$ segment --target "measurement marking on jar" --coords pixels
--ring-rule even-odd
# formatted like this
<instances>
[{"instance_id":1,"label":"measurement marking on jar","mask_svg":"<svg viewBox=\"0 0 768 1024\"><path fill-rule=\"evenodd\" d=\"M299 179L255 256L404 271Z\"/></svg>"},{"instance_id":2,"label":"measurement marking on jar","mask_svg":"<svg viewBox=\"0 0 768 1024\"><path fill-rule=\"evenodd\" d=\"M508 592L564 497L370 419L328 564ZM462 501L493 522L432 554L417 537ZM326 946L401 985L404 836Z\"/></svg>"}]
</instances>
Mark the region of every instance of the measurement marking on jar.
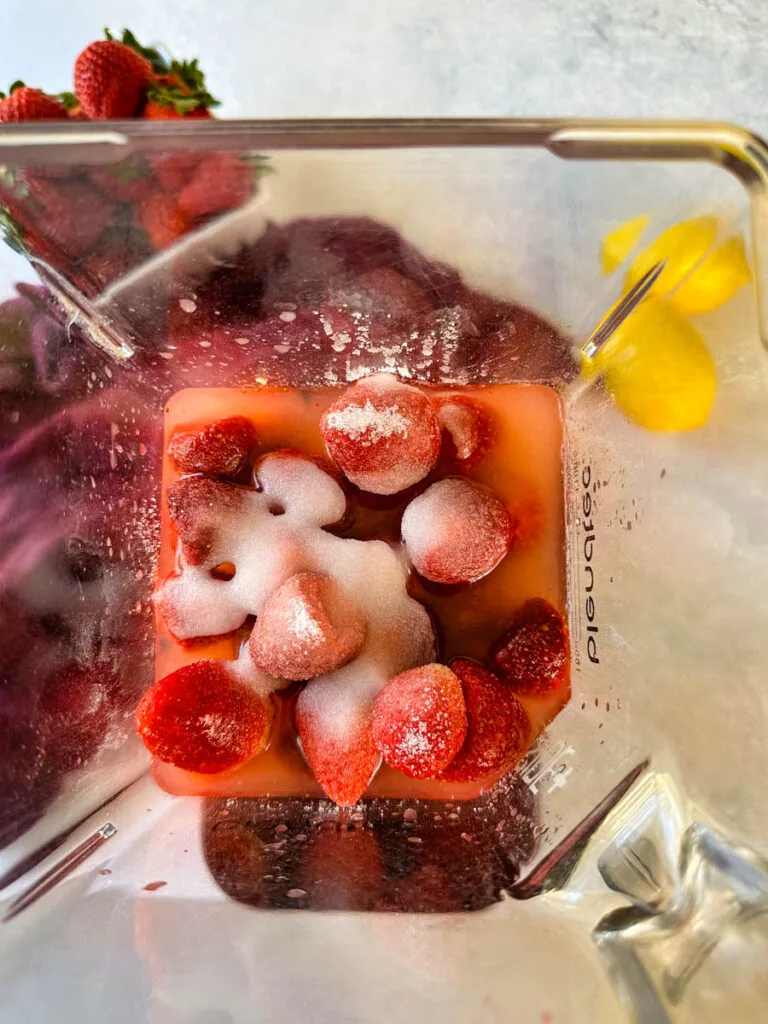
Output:
<instances>
[{"instance_id":1,"label":"measurement marking on jar","mask_svg":"<svg viewBox=\"0 0 768 1024\"><path fill-rule=\"evenodd\" d=\"M541 786L550 783L545 791L549 794L564 787L574 765L569 765L566 759L575 755L575 749L562 739L556 744L550 745L540 740L536 747L521 761L518 771L523 780L533 794L537 794Z\"/></svg>"}]
</instances>

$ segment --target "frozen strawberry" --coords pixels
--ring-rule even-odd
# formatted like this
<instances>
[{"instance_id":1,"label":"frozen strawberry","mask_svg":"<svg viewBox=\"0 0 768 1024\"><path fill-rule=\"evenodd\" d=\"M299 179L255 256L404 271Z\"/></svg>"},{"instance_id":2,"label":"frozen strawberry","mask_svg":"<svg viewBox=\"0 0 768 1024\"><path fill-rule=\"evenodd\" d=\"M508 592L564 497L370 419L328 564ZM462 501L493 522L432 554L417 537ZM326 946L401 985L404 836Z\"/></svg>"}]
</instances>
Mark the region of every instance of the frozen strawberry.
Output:
<instances>
[{"instance_id":1,"label":"frozen strawberry","mask_svg":"<svg viewBox=\"0 0 768 1024\"><path fill-rule=\"evenodd\" d=\"M160 251L170 246L173 242L187 231L190 226L189 221L175 198L158 192L147 196L139 205L139 221L146 232L153 247L156 251Z\"/></svg>"},{"instance_id":2,"label":"frozen strawberry","mask_svg":"<svg viewBox=\"0 0 768 1024\"><path fill-rule=\"evenodd\" d=\"M484 487L462 478L446 478L433 484L406 507L402 520L402 534L409 558L420 575L432 581L444 584L475 582L491 572L507 554L513 537L513 525L507 508L500 499Z\"/></svg>"},{"instance_id":3,"label":"frozen strawberry","mask_svg":"<svg viewBox=\"0 0 768 1024\"><path fill-rule=\"evenodd\" d=\"M8 96L0 95L0 123L22 122L44 120L66 120L68 116L66 108L57 98L49 95L38 89L28 87L20 83L14 83Z\"/></svg>"},{"instance_id":4,"label":"frozen strawberry","mask_svg":"<svg viewBox=\"0 0 768 1024\"><path fill-rule=\"evenodd\" d=\"M493 446L495 435L495 428L489 408L476 399L465 395L453 395L443 397L437 400L437 415L440 425L449 436L456 459L464 468L479 463Z\"/></svg>"},{"instance_id":5,"label":"frozen strawberry","mask_svg":"<svg viewBox=\"0 0 768 1024\"><path fill-rule=\"evenodd\" d=\"M211 551L217 535L221 529L223 521L243 508L248 496L247 490L199 476L181 478L169 487L167 497L169 513L181 541L185 557L191 565L200 564Z\"/></svg>"},{"instance_id":6,"label":"frozen strawberry","mask_svg":"<svg viewBox=\"0 0 768 1024\"><path fill-rule=\"evenodd\" d=\"M110 693L117 683L109 665L86 667L73 663L51 674L45 681L38 704L38 726L51 764L62 772L69 771L84 764L101 747L109 720Z\"/></svg>"},{"instance_id":7,"label":"frozen strawberry","mask_svg":"<svg viewBox=\"0 0 768 1024\"><path fill-rule=\"evenodd\" d=\"M129 46L110 38L89 44L77 57L74 70L74 90L83 113L90 119L98 120L135 117L139 112L152 74L152 66L148 60Z\"/></svg>"},{"instance_id":8,"label":"frozen strawberry","mask_svg":"<svg viewBox=\"0 0 768 1024\"><path fill-rule=\"evenodd\" d=\"M260 489L270 500L270 507L274 514L284 515L306 525L324 526L337 523L344 517L346 510L346 497L338 481L323 460L312 458L291 449L279 449L269 453L257 461L254 471Z\"/></svg>"},{"instance_id":9,"label":"frozen strawberry","mask_svg":"<svg viewBox=\"0 0 768 1024\"><path fill-rule=\"evenodd\" d=\"M337 910L374 910L380 897L382 880L384 872L375 831L359 827L349 830L345 824L330 820L322 822L319 828L311 832L306 843L302 844L304 854L300 869L300 885L307 892L310 904L314 909Z\"/></svg>"},{"instance_id":10,"label":"frozen strawberry","mask_svg":"<svg viewBox=\"0 0 768 1024\"><path fill-rule=\"evenodd\" d=\"M444 866L431 860L417 864L412 872L402 878L402 867L398 864L398 871L387 876L386 894L375 909L408 913L452 913L468 910L467 902L462 898L461 883L466 884L468 870L457 870L455 855ZM467 852L462 848L470 844L457 842L453 839L453 853L463 853L466 859ZM474 852L470 847L468 852Z\"/></svg>"},{"instance_id":11,"label":"frozen strawberry","mask_svg":"<svg viewBox=\"0 0 768 1024\"><path fill-rule=\"evenodd\" d=\"M433 310L434 304L427 292L414 281L387 267L380 267L334 283L329 292L328 299L330 303L374 317L384 316L388 318L409 316L415 317Z\"/></svg>"},{"instance_id":12,"label":"frozen strawberry","mask_svg":"<svg viewBox=\"0 0 768 1024\"><path fill-rule=\"evenodd\" d=\"M361 381L351 388L324 413L320 426L328 452L350 481L363 490L379 494L394 494L409 487L425 477L437 462L440 446L440 430L432 404L422 392L386 374L378 374Z\"/></svg>"},{"instance_id":13,"label":"frozen strawberry","mask_svg":"<svg viewBox=\"0 0 768 1024\"><path fill-rule=\"evenodd\" d=\"M360 651L366 635L366 622L362 613L330 576L313 572L302 572L289 577L268 599L256 621L249 642L252 661L262 671L279 679L306 680L328 673L347 663Z\"/></svg>"},{"instance_id":14,"label":"frozen strawberry","mask_svg":"<svg viewBox=\"0 0 768 1024\"><path fill-rule=\"evenodd\" d=\"M252 453L257 441L256 431L251 422L243 417L233 417L217 421L196 432L183 432L175 434L169 443L169 455L176 468L184 473L201 473L217 476L232 476L237 474L245 465Z\"/></svg>"},{"instance_id":15,"label":"frozen strawberry","mask_svg":"<svg viewBox=\"0 0 768 1024\"><path fill-rule=\"evenodd\" d=\"M153 598L155 608L170 634L184 647L193 648L214 638L230 635L244 623L248 614L241 602L229 600L226 593L217 594L215 588L204 584L210 580L218 582L225 591L223 584L235 576L228 573L237 573L234 563L223 562L203 575L193 575L191 579L188 571L172 574L163 583Z\"/></svg>"},{"instance_id":16,"label":"frozen strawberry","mask_svg":"<svg viewBox=\"0 0 768 1024\"><path fill-rule=\"evenodd\" d=\"M510 626L493 647L491 657L495 670L503 681L516 693L533 696L544 696L566 684L569 673L569 648L567 628L563 617L556 608L544 599L538 598L528 602L519 610Z\"/></svg>"},{"instance_id":17,"label":"frozen strawberry","mask_svg":"<svg viewBox=\"0 0 768 1024\"><path fill-rule=\"evenodd\" d=\"M266 741L272 716L271 704L235 676L225 663L208 659L184 666L155 683L142 699L136 713L136 728L149 751L161 760L183 769L207 774L227 771L250 759L258 753Z\"/></svg>"},{"instance_id":18,"label":"frozen strawberry","mask_svg":"<svg viewBox=\"0 0 768 1024\"><path fill-rule=\"evenodd\" d=\"M207 155L195 171L190 181L180 192L178 196L179 208L190 221L238 208L249 199L253 191L254 176L251 167L238 154L222 152Z\"/></svg>"},{"instance_id":19,"label":"frozen strawberry","mask_svg":"<svg viewBox=\"0 0 768 1024\"><path fill-rule=\"evenodd\" d=\"M386 764L413 778L433 778L446 768L462 747L467 732L467 717L461 685L455 674L443 665L433 664L403 672L391 679L375 699L373 717L373 739Z\"/></svg>"},{"instance_id":20,"label":"frozen strawberry","mask_svg":"<svg viewBox=\"0 0 768 1024\"><path fill-rule=\"evenodd\" d=\"M0 850L30 827L43 811L58 790L58 776L48 768L44 746L38 730L29 694L15 687L0 687Z\"/></svg>"},{"instance_id":21,"label":"frozen strawberry","mask_svg":"<svg viewBox=\"0 0 768 1024\"><path fill-rule=\"evenodd\" d=\"M526 751L530 736L530 725L522 705L498 678L475 662L463 659L450 662L450 667L460 681L466 707L468 726L465 741L462 748L440 777L448 781L467 782L510 771Z\"/></svg>"},{"instance_id":22,"label":"frozen strawberry","mask_svg":"<svg viewBox=\"0 0 768 1024\"><path fill-rule=\"evenodd\" d=\"M295 722L303 752L318 782L331 800L342 806L353 806L364 793L381 757L373 741L370 712L349 706L340 697L337 708L334 701L318 700L317 686L310 684L299 696L295 711Z\"/></svg>"}]
</instances>

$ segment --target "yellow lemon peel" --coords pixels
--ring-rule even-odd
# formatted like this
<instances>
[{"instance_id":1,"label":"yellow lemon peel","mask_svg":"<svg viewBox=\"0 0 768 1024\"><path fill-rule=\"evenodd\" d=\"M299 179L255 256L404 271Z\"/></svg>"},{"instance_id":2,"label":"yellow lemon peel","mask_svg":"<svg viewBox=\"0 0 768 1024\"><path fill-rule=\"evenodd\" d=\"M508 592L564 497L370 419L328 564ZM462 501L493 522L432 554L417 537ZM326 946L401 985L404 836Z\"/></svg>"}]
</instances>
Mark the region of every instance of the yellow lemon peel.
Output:
<instances>
[{"instance_id":1,"label":"yellow lemon peel","mask_svg":"<svg viewBox=\"0 0 768 1024\"><path fill-rule=\"evenodd\" d=\"M694 327L666 302L656 298L647 298L621 325L584 371L586 376L602 372L606 388L626 417L640 426L653 431L686 431L699 428L706 422L714 400L717 380L713 361L701 337Z\"/></svg>"},{"instance_id":2,"label":"yellow lemon peel","mask_svg":"<svg viewBox=\"0 0 768 1024\"><path fill-rule=\"evenodd\" d=\"M635 247L648 226L650 218L647 214L623 223L605 236L602 242L600 255L601 269L604 276L611 276L627 258Z\"/></svg>"}]
</instances>

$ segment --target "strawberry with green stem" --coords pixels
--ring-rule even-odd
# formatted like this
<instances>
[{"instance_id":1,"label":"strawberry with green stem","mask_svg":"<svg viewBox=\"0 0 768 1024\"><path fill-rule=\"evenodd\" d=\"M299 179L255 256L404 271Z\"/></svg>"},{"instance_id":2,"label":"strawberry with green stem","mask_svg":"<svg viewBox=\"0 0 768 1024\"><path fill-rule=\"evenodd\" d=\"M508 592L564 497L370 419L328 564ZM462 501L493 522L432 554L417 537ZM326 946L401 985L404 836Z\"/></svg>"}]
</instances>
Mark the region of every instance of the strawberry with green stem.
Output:
<instances>
[{"instance_id":1,"label":"strawberry with green stem","mask_svg":"<svg viewBox=\"0 0 768 1024\"><path fill-rule=\"evenodd\" d=\"M210 108L220 104L207 90L204 75L198 64L197 59L180 61L170 58L159 49L142 45L130 30L124 28L120 44L128 47L151 66L152 74L147 90L146 101L143 111L143 117L149 119L180 119L188 117L211 117ZM107 30L107 38L112 41L111 33Z\"/></svg>"},{"instance_id":2,"label":"strawberry with green stem","mask_svg":"<svg viewBox=\"0 0 768 1024\"><path fill-rule=\"evenodd\" d=\"M88 118L100 120L133 117L138 115L144 103L147 88L153 73L151 62L130 46L116 40L107 31L107 38L90 43L76 58L74 73L74 92L83 112Z\"/></svg>"}]
</instances>

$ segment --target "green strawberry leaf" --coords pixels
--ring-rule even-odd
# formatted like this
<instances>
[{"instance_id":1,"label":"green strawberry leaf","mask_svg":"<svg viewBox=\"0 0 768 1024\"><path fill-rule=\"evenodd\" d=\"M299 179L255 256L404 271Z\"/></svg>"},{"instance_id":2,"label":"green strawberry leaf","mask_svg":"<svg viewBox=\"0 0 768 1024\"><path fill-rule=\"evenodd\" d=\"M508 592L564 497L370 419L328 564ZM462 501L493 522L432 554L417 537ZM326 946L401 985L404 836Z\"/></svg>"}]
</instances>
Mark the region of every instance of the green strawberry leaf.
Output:
<instances>
[{"instance_id":1,"label":"green strawberry leaf","mask_svg":"<svg viewBox=\"0 0 768 1024\"><path fill-rule=\"evenodd\" d=\"M56 97L63 106L68 110L75 109L78 105L78 101L74 93L68 91L64 91L56 95Z\"/></svg>"},{"instance_id":2,"label":"green strawberry leaf","mask_svg":"<svg viewBox=\"0 0 768 1024\"><path fill-rule=\"evenodd\" d=\"M208 108L218 106L219 102L206 89L204 75L198 65L197 59L190 61L172 61L168 77L176 81L154 82L148 90L148 98L161 106L172 106L179 115L187 114L199 108Z\"/></svg>"},{"instance_id":3,"label":"green strawberry leaf","mask_svg":"<svg viewBox=\"0 0 768 1024\"><path fill-rule=\"evenodd\" d=\"M255 153L245 154L242 159L250 166L254 176L254 181L258 182L259 178L271 175L276 172L270 162L270 158L260 154Z\"/></svg>"},{"instance_id":4,"label":"green strawberry leaf","mask_svg":"<svg viewBox=\"0 0 768 1024\"><path fill-rule=\"evenodd\" d=\"M30 190L23 176L19 173L18 169L4 165L0 165L0 182L10 189L20 198L28 198L30 194Z\"/></svg>"},{"instance_id":5,"label":"green strawberry leaf","mask_svg":"<svg viewBox=\"0 0 768 1024\"><path fill-rule=\"evenodd\" d=\"M13 250L23 255L28 255L28 250L24 240L22 231L6 208L0 207L0 233L3 237L7 245Z\"/></svg>"},{"instance_id":6,"label":"green strawberry leaf","mask_svg":"<svg viewBox=\"0 0 768 1024\"><path fill-rule=\"evenodd\" d=\"M159 49L152 47L147 47L140 43L130 29L124 28L120 39L116 41L109 29L104 29L107 40L121 42L149 61L155 74L163 74L168 73L170 62L168 57Z\"/></svg>"}]
</instances>

